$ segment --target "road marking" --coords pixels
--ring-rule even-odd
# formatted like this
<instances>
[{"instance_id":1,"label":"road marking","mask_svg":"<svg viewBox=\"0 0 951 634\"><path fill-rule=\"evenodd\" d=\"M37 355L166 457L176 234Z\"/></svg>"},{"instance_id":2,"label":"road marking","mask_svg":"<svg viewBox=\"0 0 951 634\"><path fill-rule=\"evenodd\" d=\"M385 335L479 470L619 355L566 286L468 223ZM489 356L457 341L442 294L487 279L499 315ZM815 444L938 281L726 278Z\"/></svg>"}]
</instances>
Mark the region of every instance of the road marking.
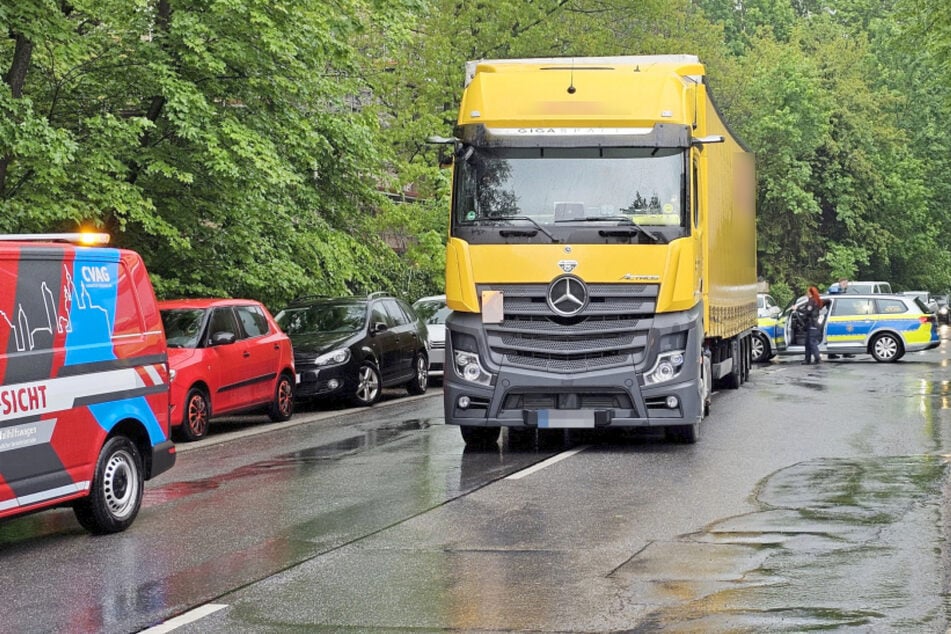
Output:
<instances>
[{"instance_id":1,"label":"road marking","mask_svg":"<svg viewBox=\"0 0 951 634\"><path fill-rule=\"evenodd\" d=\"M585 445L556 455L532 466L507 476L505 479L510 480L517 480L527 476L572 456L590 447Z\"/></svg>"},{"instance_id":2,"label":"road marking","mask_svg":"<svg viewBox=\"0 0 951 634\"><path fill-rule=\"evenodd\" d=\"M189 624L229 606L225 604L206 604L171 619L159 625L144 630L139 634L165 634L185 625Z\"/></svg>"}]
</instances>

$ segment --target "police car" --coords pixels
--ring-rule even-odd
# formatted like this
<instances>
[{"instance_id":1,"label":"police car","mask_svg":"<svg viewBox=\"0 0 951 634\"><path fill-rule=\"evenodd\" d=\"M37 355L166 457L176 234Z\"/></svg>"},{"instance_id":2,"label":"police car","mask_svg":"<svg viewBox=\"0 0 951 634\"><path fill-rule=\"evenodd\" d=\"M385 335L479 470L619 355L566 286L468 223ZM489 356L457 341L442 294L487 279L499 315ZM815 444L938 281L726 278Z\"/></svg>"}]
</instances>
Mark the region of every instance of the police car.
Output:
<instances>
[{"instance_id":1,"label":"police car","mask_svg":"<svg viewBox=\"0 0 951 634\"><path fill-rule=\"evenodd\" d=\"M771 296L765 293L757 293L757 302L758 321L751 340L752 361L756 363L763 363L768 361L776 355L779 348L784 346L785 338L784 331L779 318L782 311Z\"/></svg>"},{"instance_id":2,"label":"police car","mask_svg":"<svg viewBox=\"0 0 951 634\"><path fill-rule=\"evenodd\" d=\"M820 352L828 354L870 354L877 362L895 362L907 353L933 349L940 344L937 316L916 297L880 294L833 294L821 296L823 308L820 318ZM786 354L804 354L805 331L795 318L795 310L806 298L801 298L783 312L779 320L783 338L779 340L779 332L775 333L771 342L778 352Z\"/></svg>"}]
</instances>

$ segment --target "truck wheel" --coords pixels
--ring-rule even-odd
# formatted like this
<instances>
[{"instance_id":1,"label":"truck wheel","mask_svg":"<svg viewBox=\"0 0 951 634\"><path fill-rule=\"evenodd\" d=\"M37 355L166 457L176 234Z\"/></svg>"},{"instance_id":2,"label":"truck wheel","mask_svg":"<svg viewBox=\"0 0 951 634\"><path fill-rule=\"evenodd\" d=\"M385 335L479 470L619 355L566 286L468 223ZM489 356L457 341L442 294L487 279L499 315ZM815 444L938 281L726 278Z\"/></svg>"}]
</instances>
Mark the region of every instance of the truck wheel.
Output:
<instances>
[{"instance_id":1,"label":"truck wheel","mask_svg":"<svg viewBox=\"0 0 951 634\"><path fill-rule=\"evenodd\" d=\"M428 373L428 360L423 353L417 353L414 358L413 365L414 371L414 375L412 379L406 383L407 392L411 395L420 395L425 393L428 387L429 382Z\"/></svg>"},{"instance_id":2,"label":"truck wheel","mask_svg":"<svg viewBox=\"0 0 951 634\"><path fill-rule=\"evenodd\" d=\"M462 425L459 427L463 440L467 446L475 448L489 448L497 443L500 435L500 427L483 427Z\"/></svg>"},{"instance_id":3,"label":"truck wheel","mask_svg":"<svg viewBox=\"0 0 951 634\"><path fill-rule=\"evenodd\" d=\"M286 374L282 374L278 379L275 391L275 396L269 408L268 415L272 422L281 422L289 420L293 414L294 407L293 394L294 384L291 378Z\"/></svg>"},{"instance_id":4,"label":"truck wheel","mask_svg":"<svg viewBox=\"0 0 951 634\"><path fill-rule=\"evenodd\" d=\"M729 343L729 348L732 360L732 368L729 374L720 379L724 388L731 389L738 389L742 383L741 374L742 376L742 359L739 351L740 347L735 339Z\"/></svg>"},{"instance_id":5,"label":"truck wheel","mask_svg":"<svg viewBox=\"0 0 951 634\"><path fill-rule=\"evenodd\" d=\"M665 427L665 438L670 441L685 444L693 444L698 441L700 434L700 422L686 425L674 425Z\"/></svg>"},{"instance_id":6,"label":"truck wheel","mask_svg":"<svg viewBox=\"0 0 951 634\"><path fill-rule=\"evenodd\" d=\"M107 534L123 531L131 525L140 508L144 489L142 460L136 447L128 438L117 436L108 440L100 453L93 479L89 496L75 503L73 508L76 518L83 527L94 534Z\"/></svg>"}]
</instances>

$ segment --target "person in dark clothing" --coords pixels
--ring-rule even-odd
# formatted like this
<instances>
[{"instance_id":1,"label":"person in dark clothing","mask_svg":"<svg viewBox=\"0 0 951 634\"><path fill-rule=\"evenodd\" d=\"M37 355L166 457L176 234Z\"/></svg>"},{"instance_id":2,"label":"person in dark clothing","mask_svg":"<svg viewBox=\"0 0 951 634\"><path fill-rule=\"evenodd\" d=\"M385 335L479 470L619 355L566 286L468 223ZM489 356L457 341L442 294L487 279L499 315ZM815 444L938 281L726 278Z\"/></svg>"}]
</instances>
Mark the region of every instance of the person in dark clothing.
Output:
<instances>
[{"instance_id":1,"label":"person in dark clothing","mask_svg":"<svg viewBox=\"0 0 951 634\"><path fill-rule=\"evenodd\" d=\"M806 331L804 364L819 364L821 360L818 346L819 330L819 319L822 308L822 302L818 290L815 286L810 286L807 293L807 301L797 309L798 316Z\"/></svg>"}]
</instances>

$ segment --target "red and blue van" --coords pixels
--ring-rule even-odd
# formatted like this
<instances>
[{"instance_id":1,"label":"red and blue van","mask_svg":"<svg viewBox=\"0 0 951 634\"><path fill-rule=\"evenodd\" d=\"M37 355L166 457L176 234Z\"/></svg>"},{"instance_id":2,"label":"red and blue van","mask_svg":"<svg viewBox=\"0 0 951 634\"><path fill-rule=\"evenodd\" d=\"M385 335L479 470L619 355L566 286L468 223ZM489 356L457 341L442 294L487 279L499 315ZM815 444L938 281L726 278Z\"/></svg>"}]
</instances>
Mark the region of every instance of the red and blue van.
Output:
<instances>
[{"instance_id":1,"label":"red and blue van","mask_svg":"<svg viewBox=\"0 0 951 634\"><path fill-rule=\"evenodd\" d=\"M80 524L95 534L123 531L133 522L141 505L145 481L172 468L176 451L170 439L169 382L166 342L156 298L142 258L132 251L101 246L83 246L81 242L90 238L101 245L109 241L105 234L0 235L0 519L56 506L71 506Z\"/></svg>"}]
</instances>

